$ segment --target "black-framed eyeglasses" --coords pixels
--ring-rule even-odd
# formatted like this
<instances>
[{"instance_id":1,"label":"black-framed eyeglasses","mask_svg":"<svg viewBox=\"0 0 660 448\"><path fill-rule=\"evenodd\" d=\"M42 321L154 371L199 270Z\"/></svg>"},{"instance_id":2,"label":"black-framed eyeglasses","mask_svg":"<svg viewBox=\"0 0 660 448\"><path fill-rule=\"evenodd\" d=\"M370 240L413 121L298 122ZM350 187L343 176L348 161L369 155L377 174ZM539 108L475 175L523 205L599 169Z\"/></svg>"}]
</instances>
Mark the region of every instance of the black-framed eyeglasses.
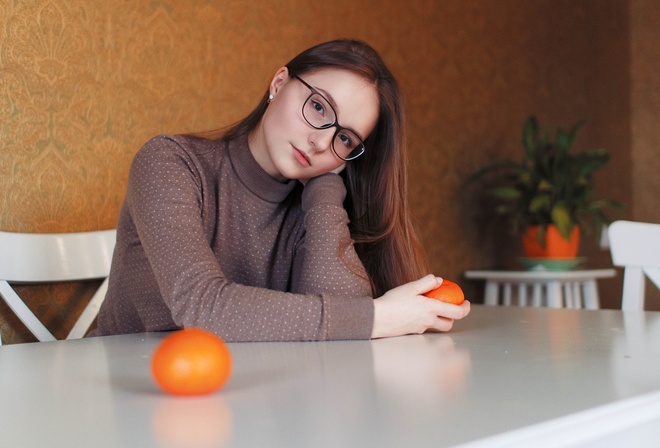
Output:
<instances>
[{"instance_id":1,"label":"black-framed eyeglasses","mask_svg":"<svg viewBox=\"0 0 660 448\"><path fill-rule=\"evenodd\" d=\"M292 76L310 89L310 94L302 105L302 114L306 122L315 129L327 129L333 127L337 128L332 140L332 149L336 156L345 161L350 161L362 155L365 151L365 145L361 138L353 130L343 127L337 123L337 116L336 112L328 100L319 92L313 87L297 76Z\"/></svg>"}]
</instances>

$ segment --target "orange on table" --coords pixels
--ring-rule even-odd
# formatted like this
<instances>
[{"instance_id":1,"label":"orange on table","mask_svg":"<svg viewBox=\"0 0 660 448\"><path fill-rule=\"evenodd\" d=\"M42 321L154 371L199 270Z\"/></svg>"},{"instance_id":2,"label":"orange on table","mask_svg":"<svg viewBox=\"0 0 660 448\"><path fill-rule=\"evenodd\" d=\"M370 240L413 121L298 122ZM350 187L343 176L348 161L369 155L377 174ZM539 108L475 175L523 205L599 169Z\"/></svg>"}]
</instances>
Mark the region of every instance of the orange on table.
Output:
<instances>
[{"instance_id":1,"label":"orange on table","mask_svg":"<svg viewBox=\"0 0 660 448\"><path fill-rule=\"evenodd\" d=\"M454 282L444 279L443 280L442 284L437 288L423 294L424 296L435 299L454 304L459 305L464 302L464 294L459 285Z\"/></svg>"},{"instance_id":2,"label":"orange on table","mask_svg":"<svg viewBox=\"0 0 660 448\"><path fill-rule=\"evenodd\" d=\"M151 363L152 373L156 382L164 391L176 395L199 395L208 394L218 390L226 383L230 376L232 364L231 354L227 346L221 338L208 331L197 328L187 328L168 335L160 344L155 351Z\"/></svg>"}]
</instances>

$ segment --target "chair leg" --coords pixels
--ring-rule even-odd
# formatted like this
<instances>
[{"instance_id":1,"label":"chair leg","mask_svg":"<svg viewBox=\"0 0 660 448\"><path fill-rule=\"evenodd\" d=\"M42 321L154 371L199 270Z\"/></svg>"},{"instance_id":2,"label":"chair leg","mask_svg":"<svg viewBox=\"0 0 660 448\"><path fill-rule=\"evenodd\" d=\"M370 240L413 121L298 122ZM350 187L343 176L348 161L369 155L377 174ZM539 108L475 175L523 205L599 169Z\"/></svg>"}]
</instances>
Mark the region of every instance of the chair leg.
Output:
<instances>
[{"instance_id":1,"label":"chair leg","mask_svg":"<svg viewBox=\"0 0 660 448\"><path fill-rule=\"evenodd\" d=\"M528 305L528 296L527 292L528 286L526 283L521 282L518 286L518 291L517 295L518 301L518 306L520 306L524 307Z\"/></svg>"},{"instance_id":2,"label":"chair leg","mask_svg":"<svg viewBox=\"0 0 660 448\"><path fill-rule=\"evenodd\" d=\"M582 288L580 282L572 282L570 286L572 290L573 302L573 308L579 309L584 307L584 299L582 293Z\"/></svg>"},{"instance_id":3,"label":"chair leg","mask_svg":"<svg viewBox=\"0 0 660 448\"><path fill-rule=\"evenodd\" d=\"M499 286L497 282L491 281L490 280L486 282L485 297L484 303L487 305L498 305L499 301Z\"/></svg>"},{"instance_id":4,"label":"chair leg","mask_svg":"<svg viewBox=\"0 0 660 448\"><path fill-rule=\"evenodd\" d=\"M546 283L547 298L548 302L548 307L553 308L562 308L563 298L561 285L559 281L550 281Z\"/></svg>"},{"instance_id":5,"label":"chair leg","mask_svg":"<svg viewBox=\"0 0 660 448\"><path fill-rule=\"evenodd\" d=\"M561 305L566 308L574 308L575 300L572 287L571 288L571 283L565 283L559 288L563 291L562 303Z\"/></svg>"},{"instance_id":6,"label":"chair leg","mask_svg":"<svg viewBox=\"0 0 660 448\"><path fill-rule=\"evenodd\" d=\"M624 269L623 297L622 304L622 310L628 310L641 311L644 307L644 298L645 290L644 275L641 267L629 266Z\"/></svg>"},{"instance_id":7,"label":"chair leg","mask_svg":"<svg viewBox=\"0 0 660 448\"><path fill-rule=\"evenodd\" d=\"M532 302L532 306L535 307L540 307L544 306L543 299L543 285L539 283L534 283L533 285Z\"/></svg>"},{"instance_id":8,"label":"chair leg","mask_svg":"<svg viewBox=\"0 0 660 448\"><path fill-rule=\"evenodd\" d=\"M507 306L511 306L512 304L512 288L511 283L507 282L503 284L503 305Z\"/></svg>"},{"instance_id":9,"label":"chair leg","mask_svg":"<svg viewBox=\"0 0 660 448\"><path fill-rule=\"evenodd\" d=\"M92 323L97 316L101 305L105 298L108 286L109 279L106 278L85 308L69 333L66 339L79 339L84 337Z\"/></svg>"},{"instance_id":10,"label":"chair leg","mask_svg":"<svg viewBox=\"0 0 660 448\"><path fill-rule=\"evenodd\" d=\"M584 307L587 309L599 309L599 296L597 284L595 278L584 283L583 287L584 291Z\"/></svg>"}]
</instances>

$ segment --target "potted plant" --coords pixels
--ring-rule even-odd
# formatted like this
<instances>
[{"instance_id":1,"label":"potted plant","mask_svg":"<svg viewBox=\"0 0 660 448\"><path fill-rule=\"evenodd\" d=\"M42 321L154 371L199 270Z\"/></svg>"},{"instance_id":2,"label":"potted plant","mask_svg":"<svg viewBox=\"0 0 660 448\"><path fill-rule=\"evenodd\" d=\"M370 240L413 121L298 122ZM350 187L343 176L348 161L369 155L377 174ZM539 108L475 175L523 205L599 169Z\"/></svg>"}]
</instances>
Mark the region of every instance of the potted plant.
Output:
<instances>
[{"instance_id":1,"label":"potted plant","mask_svg":"<svg viewBox=\"0 0 660 448\"><path fill-rule=\"evenodd\" d=\"M584 122L579 122L567 130L558 127L553 141L546 132L542 132L536 117L532 115L525 121L522 132L523 155L521 161L501 160L481 170L477 175L487 181L485 185L491 197L495 199L495 212L509 219L513 232L521 234L526 258L573 258L577 256L580 234L586 234L595 230L599 236L603 225L611 221L604 211L609 208L620 208L621 204L615 201L593 198L593 173L608 163L609 155L603 148L576 153L571 152L578 131Z\"/></svg>"}]
</instances>

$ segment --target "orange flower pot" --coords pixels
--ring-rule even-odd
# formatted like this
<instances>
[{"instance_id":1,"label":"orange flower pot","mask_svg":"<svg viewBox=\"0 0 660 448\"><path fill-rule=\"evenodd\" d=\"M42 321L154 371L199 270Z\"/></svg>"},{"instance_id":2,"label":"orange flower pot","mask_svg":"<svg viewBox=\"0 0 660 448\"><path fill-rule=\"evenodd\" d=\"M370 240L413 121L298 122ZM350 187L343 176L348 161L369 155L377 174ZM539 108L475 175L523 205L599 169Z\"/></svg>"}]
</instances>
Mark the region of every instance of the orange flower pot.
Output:
<instances>
[{"instance_id":1,"label":"orange flower pot","mask_svg":"<svg viewBox=\"0 0 660 448\"><path fill-rule=\"evenodd\" d=\"M576 225L570 235L568 240L564 239L559 232L556 226L550 224L546 230L545 248L538 243L537 235L539 230L539 226L529 227L526 232L522 236L523 249L526 257L531 258L576 258L578 253L580 238L580 233L579 226Z\"/></svg>"}]
</instances>

